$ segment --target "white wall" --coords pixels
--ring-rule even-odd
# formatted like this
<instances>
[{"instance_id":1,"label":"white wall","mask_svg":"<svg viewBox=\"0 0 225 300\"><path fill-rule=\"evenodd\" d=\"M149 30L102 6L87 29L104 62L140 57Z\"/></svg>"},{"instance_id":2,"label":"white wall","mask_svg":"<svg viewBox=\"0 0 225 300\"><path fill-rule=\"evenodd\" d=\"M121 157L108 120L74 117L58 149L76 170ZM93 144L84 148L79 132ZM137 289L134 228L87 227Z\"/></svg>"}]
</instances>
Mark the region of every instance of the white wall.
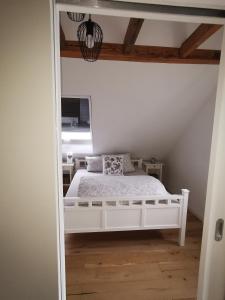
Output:
<instances>
[{"instance_id":1,"label":"white wall","mask_svg":"<svg viewBox=\"0 0 225 300\"><path fill-rule=\"evenodd\" d=\"M1 52L0 67L1 96L0 105L0 134L1 138L0 173L0 232L1 239L0 254L0 298L6 300L58 300L57 251L56 203L55 136L55 123L53 94L50 19L50 1L44 0L19 0L1 2L0 19Z\"/></svg>"},{"instance_id":2,"label":"white wall","mask_svg":"<svg viewBox=\"0 0 225 300\"><path fill-rule=\"evenodd\" d=\"M178 140L173 146L166 159L166 173L168 190L173 193L179 193L181 187L190 189L189 208L199 219L203 220L206 194L208 173L212 131L213 124L214 108L216 95L216 91L214 91L200 109L195 115L188 126L184 131Z\"/></svg>"},{"instance_id":3,"label":"white wall","mask_svg":"<svg viewBox=\"0 0 225 300\"><path fill-rule=\"evenodd\" d=\"M127 62L98 61L94 63L89 63L79 59L61 58L62 68L62 95L90 95L92 104L92 114L93 148L95 153L99 153L116 151L121 152L130 151L135 155L147 158L154 156L163 159L189 123L195 114L212 93L216 85L218 66L208 65L155 64Z\"/></svg>"}]
</instances>

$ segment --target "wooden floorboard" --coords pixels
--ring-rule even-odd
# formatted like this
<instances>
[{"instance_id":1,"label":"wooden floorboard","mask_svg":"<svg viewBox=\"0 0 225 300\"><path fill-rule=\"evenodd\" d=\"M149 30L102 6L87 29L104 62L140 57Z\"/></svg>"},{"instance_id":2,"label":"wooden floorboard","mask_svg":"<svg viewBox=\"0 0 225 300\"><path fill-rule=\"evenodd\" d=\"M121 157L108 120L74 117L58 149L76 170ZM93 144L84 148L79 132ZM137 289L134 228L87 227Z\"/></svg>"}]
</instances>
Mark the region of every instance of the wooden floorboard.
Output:
<instances>
[{"instance_id":1,"label":"wooden floorboard","mask_svg":"<svg viewBox=\"0 0 225 300\"><path fill-rule=\"evenodd\" d=\"M196 300L198 270L199 264L202 229L202 223L196 219L193 215L189 214L187 225L187 235L185 247L179 247L177 243L177 238L178 234L177 230L161 230L100 233L71 234L65 235L66 258L67 300L138 300Z\"/></svg>"}]
</instances>

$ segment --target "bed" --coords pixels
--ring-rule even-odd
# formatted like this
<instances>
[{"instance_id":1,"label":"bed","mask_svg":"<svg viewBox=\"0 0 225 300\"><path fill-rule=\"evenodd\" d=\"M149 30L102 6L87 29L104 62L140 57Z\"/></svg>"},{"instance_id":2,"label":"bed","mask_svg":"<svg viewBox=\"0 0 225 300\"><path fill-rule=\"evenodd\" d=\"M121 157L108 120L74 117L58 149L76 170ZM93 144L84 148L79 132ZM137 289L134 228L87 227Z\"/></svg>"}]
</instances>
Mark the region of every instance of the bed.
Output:
<instances>
[{"instance_id":1,"label":"bed","mask_svg":"<svg viewBox=\"0 0 225 300\"><path fill-rule=\"evenodd\" d=\"M79 161L76 165L77 171L64 198L64 217L65 233L98 232L136 230L159 229L168 229L175 228L179 229L179 236L178 241L180 246L183 246L185 242L186 220L189 191L186 189L181 189L181 194L177 195L168 193L162 183L156 178L147 175L141 168L142 163L140 159L137 163L138 166L135 171L124 176L110 176L95 172L87 172L86 168L79 169Z\"/></svg>"}]
</instances>

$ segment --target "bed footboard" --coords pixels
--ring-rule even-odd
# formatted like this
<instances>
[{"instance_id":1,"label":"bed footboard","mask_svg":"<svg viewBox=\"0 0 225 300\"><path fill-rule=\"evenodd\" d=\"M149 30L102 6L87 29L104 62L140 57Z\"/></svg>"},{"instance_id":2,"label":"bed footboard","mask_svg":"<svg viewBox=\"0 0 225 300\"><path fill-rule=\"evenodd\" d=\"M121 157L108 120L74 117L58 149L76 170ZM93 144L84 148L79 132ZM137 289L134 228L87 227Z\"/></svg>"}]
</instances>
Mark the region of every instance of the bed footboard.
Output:
<instances>
[{"instance_id":1,"label":"bed footboard","mask_svg":"<svg viewBox=\"0 0 225 300\"><path fill-rule=\"evenodd\" d=\"M77 197L71 198L64 198L65 202L73 201L74 205L70 206L65 206L64 213L65 233L97 232L112 231L140 230L151 229L160 229L179 228L179 243L182 247L185 241L186 221L189 190L183 189L181 195L156 196L136 197L117 197L81 198Z\"/></svg>"}]
</instances>

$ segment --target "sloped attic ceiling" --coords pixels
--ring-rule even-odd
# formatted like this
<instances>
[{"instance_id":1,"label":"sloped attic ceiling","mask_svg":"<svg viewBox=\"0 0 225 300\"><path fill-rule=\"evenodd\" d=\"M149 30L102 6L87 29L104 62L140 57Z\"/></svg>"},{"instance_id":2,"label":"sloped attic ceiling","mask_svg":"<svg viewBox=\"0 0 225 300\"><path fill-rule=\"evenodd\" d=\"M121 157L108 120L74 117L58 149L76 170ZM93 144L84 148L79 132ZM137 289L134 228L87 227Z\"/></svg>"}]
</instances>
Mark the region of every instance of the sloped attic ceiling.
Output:
<instances>
[{"instance_id":1,"label":"sloped attic ceiling","mask_svg":"<svg viewBox=\"0 0 225 300\"><path fill-rule=\"evenodd\" d=\"M62 58L62 95L91 95L92 115L93 147L95 153L116 152L131 152L135 155L146 158L156 156L163 159L199 110L210 98L213 103L215 98L218 67L209 65L194 65L152 64L129 62L98 61L94 63L88 63L79 59Z\"/></svg>"},{"instance_id":2,"label":"sloped attic ceiling","mask_svg":"<svg viewBox=\"0 0 225 300\"><path fill-rule=\"evenodd\" d=\"M145 20L142 27L137 39L136 44L141 45L163 46L174 47L180 47L183 41L187 39L190 35L200 24L184 23L169 21ZM108 16L93 15L93 20L99 24L103 30L104 36L104 42L109 43L123 43L124 37L125 36L129 21L129 18L120 17ZM77 29L80 23L73 22L70 20L65 12L60 12L60 19L63 31L64 31L66 40L77 40ZM222 30L220 30L213 35L204 43L201 46L202 49L210 49L221 50Z\"/></svg>"},{"instance_id":3,"label":"sloped attic ceiling","mask_svg":"<svg viewBox=\"0 0 225 300\"><path fill-rule=\"evenodd\" d=\"M88 63L78 58L62 58L62 95L91 95L92 112L93 148L95 153L115 152L131 152L135 155L145 158L153 156L163 159L186 128L193 118L209 99L214 103L216 92L218 66L212 65L195 65L146 63L111 61L98 61L94 63ZM138 38L138 43L174 46L180 45L192 32L200 24L189 24L173 22L145 21ZM122 43L129 20L125 18L94 16L93 19L103 27L105 41ZM75 39L78 25L70 21L64 12L61 17L61 23L67 39ZM200 47L208 49L220 49L222 34L221 30L216 33Z\"/></svg>"},{"instance_id":4,"label":"sloped attic ceiling","mask_svg":"<svg viewBox=\"0 0 225 300\"><path fill-rule=\"evenodd\" d=\"M181 23L170 21L166 22L140 19L103 16L93 15L92 18L103 28L103 43L101 52L98 59L105 60L132 61L141 62L182 63L211 64L219 64L220 56L220 43L222 35L222 25L214 24L193 24ZM77 31L79 24L70 20L65 13L62 13L61 20L61 56L66 57L81 58L81 54L78 43L76 39Z\"/></svg>"}]
</instances>

